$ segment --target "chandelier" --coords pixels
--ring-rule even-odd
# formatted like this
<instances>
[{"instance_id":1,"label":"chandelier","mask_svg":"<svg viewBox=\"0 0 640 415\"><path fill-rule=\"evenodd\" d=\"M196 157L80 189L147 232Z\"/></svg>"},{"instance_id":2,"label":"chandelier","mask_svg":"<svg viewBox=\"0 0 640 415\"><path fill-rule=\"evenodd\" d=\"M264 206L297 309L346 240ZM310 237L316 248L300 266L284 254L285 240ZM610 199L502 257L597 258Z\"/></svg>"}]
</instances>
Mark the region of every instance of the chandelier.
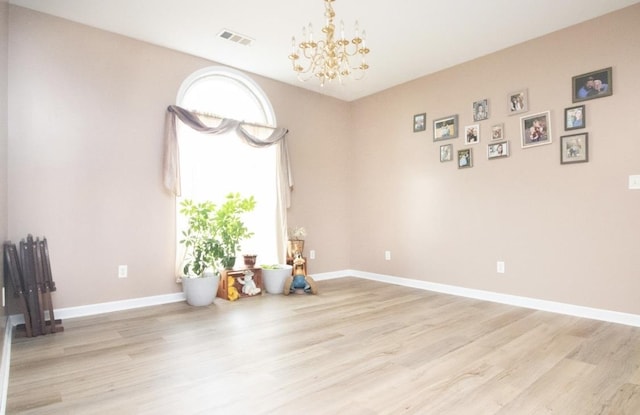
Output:
<instances>
[{"instance_id":1,"label":"chandelier","mask_svg":"<svg viewBox=\"0 0 640 415\"><path fill-rule=\"evenodd\" d=\"M341 83L346 78L350 76L357 80L362 79L369 67L364 58L370 51L366 46L366 34L364 29L360 35L357 20L354 27L355 35L352 39L345 38L344 25L343 21L340 22L340 38L335 40L335 28L334 21L335 13L332 6L333 0L324 0L326 22L322 30L325 38L315 41L313 37L313 29L311 23L306 27L302 27L302 41L296 45L296 38L292 36L292 49L289 58L292 62L293 69L297 74L299 80L306 81L314 77L319 78L321 86L336 79ZM357 59L358 63L351 63Z\"/></svg>"}]
</instances>

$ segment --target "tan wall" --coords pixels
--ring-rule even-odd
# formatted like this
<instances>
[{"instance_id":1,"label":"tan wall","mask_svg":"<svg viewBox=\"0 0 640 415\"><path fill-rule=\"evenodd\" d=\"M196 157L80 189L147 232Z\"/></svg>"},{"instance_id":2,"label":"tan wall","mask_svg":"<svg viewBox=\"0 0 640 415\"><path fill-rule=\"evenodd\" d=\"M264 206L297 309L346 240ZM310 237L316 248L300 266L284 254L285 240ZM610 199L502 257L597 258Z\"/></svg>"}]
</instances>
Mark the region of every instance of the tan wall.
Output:
<instances>
[{"instance_id":1,"label":"tan wall","mask_svg":"<svg viewBox=\"0 0 640 415\"><path fill-rule=\"evenodd\" d=\"M630 313L640 314L640 256L636 252L640 244L640 190L627 190L628 174L640 174L637 103L640 92L640 4L601 18L578 25L360 100L354 104L353 155L354 192L352 202L352 268L360 270ZM481 143L473 146L474 168L459 170L454 162L439 163L439 144L453 143L455 150L464 148L463 138L433 143L433 119L459 113L460 128L472 124L472 101L484 98L491 100L491 118L481 122ZM571 106L571 76L613 66L614 94L610 97L586 101L587 129L565 133L562 122L564 108ZM551 110L553 144L521 149L519 117L506 115L506 94L525 86L530 92L530 114ZM584 131L589 133L589 163L560 165L559 136ZM513 154L507 159L487 160L487 133L494 123L504 123ZM427 132L412 133L412 116L424 112L428 114ZM506 274L496 274L496 260L506 261ZM384 250L392 251L392 261L384 261Z\"/></svg>"},{"instance_id":2,"label":"tan wall","mask_svg":"<svg viewBox=\"0 0 640 415\"><path fill-rule=\"evenodd\" d=\"M165 107L174 103L181 82L194 71L214 63L14 6L10 9L9 88L10 123L9 136L9 237L19 239L30 233L48 237L54 278L58 288L54 301L56 307L67 307L171 293L181 290L173 278L174 248L174 202L161 186L162 145ZM332 236L343 233L347 219L346 152L349 115L347 104L254 75L254 80L269 94L280 124L290 129L290 146L296 183L291 220L309 228L309 242L319 251L319 258L309 265L316 272L347 268L348 264L347 237L337 240ZM129 278L117 279L117 268L121 263L129 266ZM332 223L325 223L324 216L331 215ZM326 119L335 121L329 128Z\"/></svg>"},{"instance_id":3,"label":"tan wall","mask_svg":"<svg viewBox=\"0 0 640 415\"><path fill-rule=\"evenodd\" d=\"M309 263L311 273L354 269L639 314L637 271L640 259L632 254L638 243L640 192L626 190L628 174L640 174L637 156L640 144L632 132L638 129L635 100L640 88L636 80L640 67L638 46L640 7L634 7L477 60L349 104L253 75L270 97L281 125L290 129L290 147L296 183L289 223L308 228L307 249L316 249L318 258ZM58 287L56 307L67 307L178 291L173 281L173 203L160 184L162 122L165 106L173 102L182 79L211 62L16 7L10 7L9 99L11 123L9 133L9 236L15 240L28 232L46 235L50 241L54 273ZM471 124L471 102L482 97L491 99L492 117L481 123L483 134L492 123L503 122L513 150L510 158L486 161L486 137L474 147L475 167L458 171L454 163L440 164L430 125L434 117L460 113L460 126ZM609 66L614 66L614 96L586 102L591 151L589 163L560 166L559 141L563 109L571 105L570 76ZM553 144L529 149L519 149L519 118L506 116L506 93L522 87L529 88L531 112L551 110ZM429 129L423 133L411 133L412 114L427 112ZM129 264L129 279L117 280L117 265ZM505 275L495 274L496 259L506 261ZM392 251L392 261L384 261L383 251ZM450 140L458 150L462 139Z\"/></svg>"}]
</instances>

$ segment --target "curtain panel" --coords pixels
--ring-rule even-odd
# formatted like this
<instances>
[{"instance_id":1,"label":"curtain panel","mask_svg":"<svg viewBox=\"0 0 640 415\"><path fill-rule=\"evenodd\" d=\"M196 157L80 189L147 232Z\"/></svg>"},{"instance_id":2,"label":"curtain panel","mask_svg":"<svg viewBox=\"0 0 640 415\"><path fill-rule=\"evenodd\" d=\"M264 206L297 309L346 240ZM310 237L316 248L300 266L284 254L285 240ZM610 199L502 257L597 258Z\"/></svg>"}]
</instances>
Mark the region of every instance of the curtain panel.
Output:
<instances>
[{"instance_id":1,"label":"curtain panel","mask_svg":"<svg viewBox=\"0 0 640 415\"><path fill-rule=\"evenodd\" d=\"M284 128L273 128L256 125L226 118L222 119L197 113L174 105L169 105L165 117L165 137L163 182L166 189L176 197L181 196L181 185L179 148L177 136L177 119L193 129L204 134L221 134L233 131L248 145L256 148L277 145L277 198L278 202L277 211L277 226L279 236L278 247L278 257L282 263L286 256L287 227L286 222L286 209L290 207L291 193L293 186L293 178L291 170L286 138L288 130ZM215 128L206 124L203 120L220 122Z\"/></svg>"}]
</instances>

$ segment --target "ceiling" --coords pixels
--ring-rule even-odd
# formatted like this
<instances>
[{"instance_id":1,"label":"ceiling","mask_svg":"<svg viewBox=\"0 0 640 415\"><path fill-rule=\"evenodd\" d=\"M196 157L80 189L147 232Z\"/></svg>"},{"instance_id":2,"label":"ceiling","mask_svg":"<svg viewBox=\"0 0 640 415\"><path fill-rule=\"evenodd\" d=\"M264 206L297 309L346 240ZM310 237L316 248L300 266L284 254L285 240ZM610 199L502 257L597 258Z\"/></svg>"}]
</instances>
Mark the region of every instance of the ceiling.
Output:
<instances>
[{"instance_id":1,"label":"ceiling","mask_svg":"<svg viewBox=\"0 0 640 415\"><path fill-rule=\"evenodd\" d=\"M370 68L365 78L359 81L352 80L342 85L335 82L321 87L315 79L304 83L297 80L288 58L293 34L300 39L302 26L311 22L315 29L316 40L324 21L323 0L180 0L10 0L11 3L133 38L187 53L347 101L351 101L490 53L636 3L640 0L449 0L445 1L413 0L376 1L366 0L335 0L336 24L344 20L348 38L356 19L367 34L367 45L371 50L368 60ZM254 39L252 46L245 46L217 37L224 28Z\"/></svg>"}]
</instances>

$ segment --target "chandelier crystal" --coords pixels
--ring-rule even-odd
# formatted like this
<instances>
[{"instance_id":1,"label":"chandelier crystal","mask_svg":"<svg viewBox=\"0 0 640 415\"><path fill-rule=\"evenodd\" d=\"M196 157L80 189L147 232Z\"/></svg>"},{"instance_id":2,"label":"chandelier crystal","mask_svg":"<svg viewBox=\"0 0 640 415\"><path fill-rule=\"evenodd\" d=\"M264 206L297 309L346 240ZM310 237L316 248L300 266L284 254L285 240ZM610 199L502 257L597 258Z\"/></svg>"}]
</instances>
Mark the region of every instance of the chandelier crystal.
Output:
<instances>
[{"instance_id":1,"label":"chandelier crystal","mask_svg":"<svg viewBox=\"0 0 640 415\"><path fill-rule=\"evenodd\" d=\"M344 23L340 20L340 39L335 39L335 27L334 23L335 13L332 6L333 0L324 0L326 22L321 31L325 38L315 41L313 35L313 28L311 24L302 28L302 41L297 44L295 37L292 37L292 49L289 58L292 62L293 69L297 74L299 80L306 81L314 77L319 78L321 86L336 79L341 83L346 78L350 76L357 80L362 79L369 66L366 62L365 57L370 51L366 46L366 34L364 30L360 33L357 20L354 29L355 33L352 39L345 38ZM352 61L358 61L355 65Z\"/></svg>"}]
</instances>

